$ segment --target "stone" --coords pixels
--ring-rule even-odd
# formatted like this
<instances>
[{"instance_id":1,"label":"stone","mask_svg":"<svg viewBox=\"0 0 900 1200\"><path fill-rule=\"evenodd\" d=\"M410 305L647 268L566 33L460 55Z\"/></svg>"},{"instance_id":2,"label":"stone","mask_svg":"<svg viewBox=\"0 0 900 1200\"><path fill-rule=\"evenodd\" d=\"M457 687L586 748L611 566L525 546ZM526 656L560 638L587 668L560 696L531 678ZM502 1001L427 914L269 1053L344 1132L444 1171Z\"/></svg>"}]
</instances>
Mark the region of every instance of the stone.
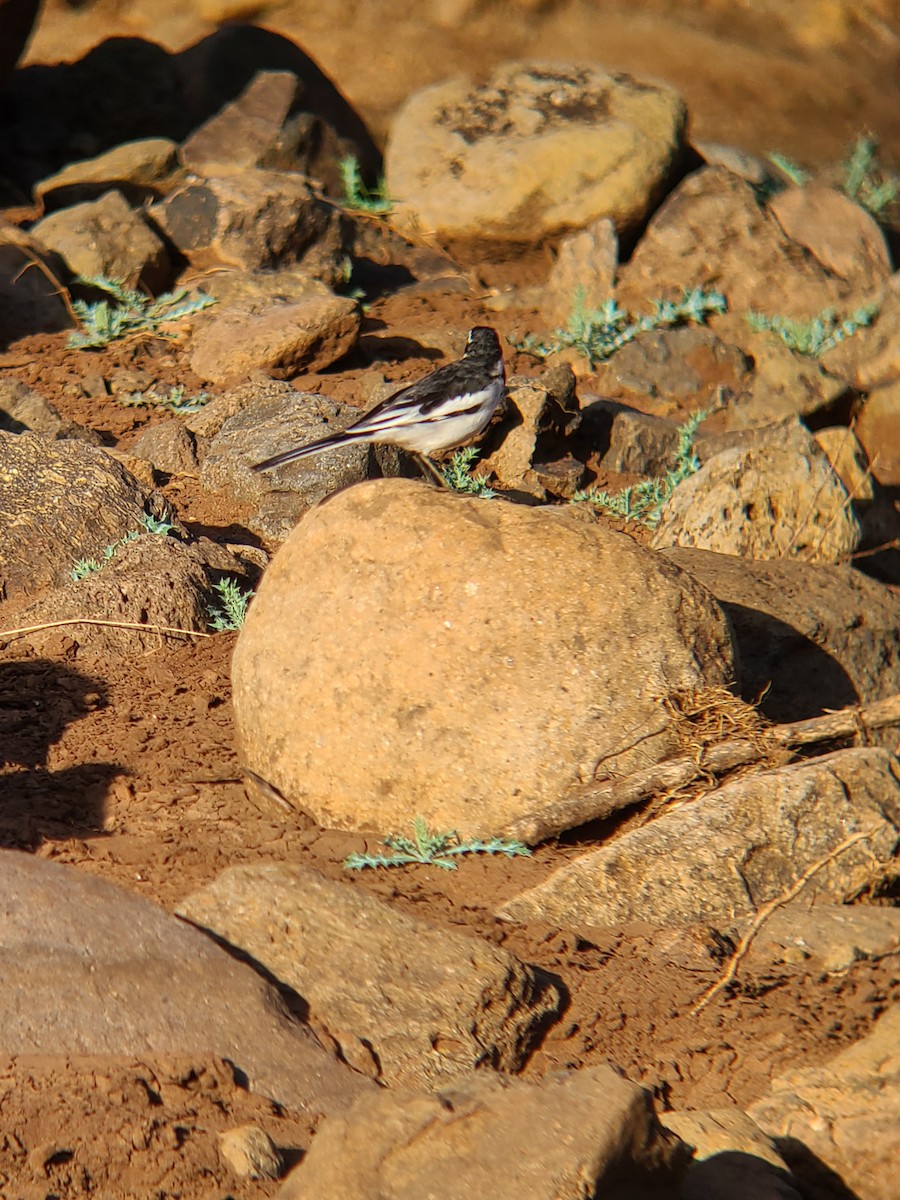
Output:
<instances>
[{"instance_id":1,"label":"stone","mask_svg":"<svg viewBox=\"0 0 900 1200\"><path fill-rule=\"evenodd\" d=\"M686 117L684 102L672 88L590 65L578 66L510 62L500 64L481 82L464 76L414 92L393 119L384 158L388 195L398 198L389 220L399 229L462 243L533 244L589 225L600 218L610 218L620 233L636 228L662 193L681 153Z\"/></svg>"},{"instance_id":2,"label":"stone","mask_svg":"<svg viewBox=\"0 0 900 1200\"><path fill-rule=\"evenodd\" d=\"M430 1095L398 1090L359 1100L346 1114L323 1122L304 1161L290 1173L276 1200L319 1200L323 1197L353 1197L357 1200L420 1200L432 1196L447 1200L463 1200L488 1195L500 1200L582 1200L587 1196L639 1196L643 1200L676 1200L688 1152L680 1141L662 1129L653 1113L649 1093L604 1066L548 1075L538 1085L484 1073Z\"/></svg>"},{"instance_id":3,"label":"stone","mask_svg":"<svg viewBox=\"0 0 900 1200\"><path fill-rule=\"evenodd\" d=\"M2 221L0 228L0 348L5 348L19 338L43 331L50 332L71 328L73 323L57 286L36 264L46 266L57 280L66 273L65 263L58 255L51 253L39 242L11 224Z\"/></svg>"},{"instance_id":4,"label":"stone","mask_svg":"<svg viewBox=\"0 0 900 1200\"><path fill-rule=\"evenodd\" d=\"M650 544L656 549L674 546L690 546L759 560L793 558L809 562L835 562L849 559L860 543L860 528L846 490L819 445L798 422L786 430L784 440L764 447L726 449L708 459L697 472L681 482L664 503Z\"/></svg>"},{"instance_id":5,"label":"stone","mask_svg":"<svg viewBox=\"0 0 900 1200\"><path fill-rule=\"evenodd\" d=\"M805 1197L820 1200L839 1194L852 1194L862 1200L892 1200L896 1196L897 1164L900 1150L900 1010L895 1004L881 1016L868 1035L820 1067L794 1070L775 1079L769 1093L750 1106L749 1114L775 1141L794 1172Z\"/></svg>"},{"instance_id":6,"label":"stone","mask_svg":"<svg viewBox=\"0 0 900 1200\"><path fill-rule=\"evenodd\" d=\"M547 498L547 488L539 481L535 464L541 460L541 445L554 442L579 423L575 397L561 403L542 380L516 376L509 379L506 403L507 418L486 439L485 452L479 460L478 466L493 474L500 486L506 490L523 492L542 500ZM584 467L580 463L579 478L583 473ZM499 438L499 446L493 448Z\"/></svg>"},{"instance_id":7,"label":"stone","mask_svg":"<svg viewBox=\"0 0 900 1200\"><path fill-rule=\"evenodd\" d=\"M181 146L180 158L185 167L197 176L214 175L248 167L297 169L302 144L314 141L317 123L312 113L303 113L304 90L297 76L291 71L279 71L260 71L251 79L241 94L202 124Z\"/></svg>"},{"instance_id":8,"label":"stone","mask_svg":"<svg viewBox=\"0 0 900 1200\"><path fill-rule=\"evenodd\" d=\"M900 819L900 775L889 752L875 748L842 750L784 767L754 772L722 786L564 865L539 885L507 901L500 910L501 918L522 923L533 921L570 928L606 926L633 919L673 927L697 922L726 923L750 914L761 905L785 893L806 869L839 846L853 830L872 830L869 839L850 846L810 879L803 896L841 903L876 881L893 860Z\"/></svg>"},{"instance_id":9,"label":"stone","mask_svg":"<svg viewBox=\"0 0 900 1200\"><path fill-rule=\"evenodd\" d=\"M95 157L70 163L54 174L38 182L35 187L35 198L49 211L96 199L112 189L119 192L130 204L139 205L148 200L156 199L177 169L177 144L170 138L154 137L125 142Z\"/></svg>"},{"instance_id":10,"label":"stone","mask_svg":"<svg viewBox=\"0 0 900 1200\"><path fill-rule=\"evenodd\" d=\"M337 210L316 198L306 178L289 172L246 168L237 173L192 180L149 209L152 217L172 243L190 261L204 267L220 262L248 270L269 270L299 264L308 275L334 285L342 280L345 267L339 216Z\"/></svg>"},{"instance_id":11,"label":"stone","mask_svg":"<svg viewBox=\"0 0 900 1200\"><path fill-rule=\"evenodd\" d=\"M849 295L849 285L833 276L810 256L800 254L772 215L760 205L751 186L723 167L706 167L684 178L652 217L629 261L620 268L618 296L629 309L655 298L680 296L686 288L706 287L726 294L731 319L716 318L715 329L733 328L735 340L739 341L746 326L744 315L749 310L801 319L810 318Z\"/></svg>"},{"instance_id":12,"label":"stone","mask_svg":"<svg viewBox=\"0 0 900 1200\"><path fill-rule=\"evenodd\" d=\"M758 965L768 968L773 963L797 963L815 959L815 966L825 972L836 973L846 971L861 959L877 960L900 950L900 909L863 904L841 905L817 903L811 907L802 896L797 900L781 907L771 914L753 939L747 960L752 969Z\"/></svg>"},{"instance_id":13,"label":"stone","mask_svg":"<svg viewBox=\"0 0 900 1200\"><path fill-rule=\"evenodd\" d=\"M147 460L156 470L169 474L196 474L198 470L195 439L181 419L173 418L149 427L133 444L130 451L133 456Z\"/></svg>"},{"instance_id":14,"label":"stone","mask_svg":"<svg viewBox=\"0 0 900 1200\"><path fill-rule=\"evenodd\" d=\"M236 645L233 663L235 717L244 764L325 827L397 832L417 813L432 828L457 830L461 836L492 836L514 819L559 799L569 786L600 773L626 773L665 757L673 746L658 696L690 686L726 683L736 670L727 625L712 597L680 571L623 535L557 511L449 494L409 480L383 479L342 491L308 514L273 558Z\"/></svg>"},{"instance_id":15,"label":"stone","mask_svg":"<svg viewBox=\"0 0 900 1200\"><path fill-rule=\"evenodd\" d=\"M582 406L581 435L598 454L600 463L608 470L650 478L662 475L672 466L677 449L678 433L674 423L664 418L645 413L613 400L599 397L593 393L583 392L580 398Z\"/></svg>"},{"instance_id":16,"label":"stone","mask_svg":"<svg viewBox=\"0 0 900 1200\"><path fill-rule=\"evenodd\" d=\"M202 486L210 491L228 491L232 498L256 507L248 522L249 527L269 540L280 541L287 536L307 510L340 489L380 473L377 449L365 443L336 448L263 473L252 470L253 465L283 450L315 440L358 419L358 411L332 401L322 395L299 392L286 383L276 383L263 392L259 403L245 404L259 393L253 383L220 398L224 405L237 406L237 411L225 420L209 444L203 458L200 477ZM388 448L388 457L397 453Z\"/></svg>"},{"instance_id":17,"label":"stone","mask_svg":"<svg viewBox=\"0 0 900 1200\"><path fill-rule=\"evenodd\" d=\"M771 176L772 164L765 159L736 147L715 142L692 139L692 149L696 151L708 166L722 167L754 186L764 185Z\"/></svg>"},{"instance_id":18,"label":"stone","mask_svg":"<svg viewBox=\"0 0 900 1200\"><path fill-rule=\"evenodd\" d=\"M308 1003L310 1024L336 1041L346 1059L364 1049L377 1079L387 1086L432 1088L469 1075L480 1066L511 1073L519 1069L541 1033L558 1016L565 1000L549 978L480 938L436 927L393 908L360 889L329 881L314 871L290 864L227 868L210 884L181 902L176 912L253 959L282 984L289 986Z\"/></svg>"},{"instance_id":19,"label":"stone","mask_svg":"<svg viewBox=\"0 0 900 1200\"><path fill-rule=\"evenodd\" d=\"M694 326L655 330L641 334L592 371L591 388L605 397L633 405L650 415L683 419L685 410L718 406L720 390L724 388L730 394L742 391L750 375L750 360L738 347L724 343L710 329Z\"/></svg>"},{"instance_id":20,"label":"stone","mask_svg":"<svg viewBox=\"0 0 900 1200\"><path fill-rule=\"evenodd\" d=\"M851 705L883 699L900 690L900 597L891 589L849 568L787 560L753 561L697 549L677 547L665 550L665 555L691 574L713 594L731 621L741 666L741 695L751 704L759 700L762 712L776 723L802 720Z\"/></svg>"},{"instance_id":21,"label":"stone","mask_svg":"<svg viewBox=\"0 0 900 1200\"><path fill-rule=\"evenodd\" d=\"M360 324L359 307L354 299L332 295L313 295L293 304L273 301L266 305L238 305L217 309L193 334L190 363L192 371L202 379L223 383L237 376L245 378L255 371L264 371L277 378L288 378L304 370L321 371L353 349Z\"/></svg>"},{"instance_id":22,"label":"stone","mask_svg":"<svg viewBox=\"0 0 900 1200\"><path fill-rule=\"evenodd\" d=\"M829 426L816 431L814 435L816 441L825 453L833 469L840 479L846 491L856 506L861 502L873 502L875 494L868 458L860 442L851 428L844 426Z\"/></svg>"},{"instance_id":23,"label":"stone","mask_svg":"<svg viewBox=\"0 0 900 1200\"><path fill-rule=\"evenodd\" d=\"M900 380L900 271L896 271L881 290L879 311L870 326L858 328L855 333L821 355L820 362L827 371L850 384L859 391L867 392Z\"/></svg>"},{"instance_id":24,"label":"stone","mask_svg":"<svg viewBox=\"0 0 900 1200\"><path fill-rule=\"evenodd\" d=\"M145 900L87 872L14 851L0 851L0 909L4 914L0 935L0 1049L4 1055L70 1055L197 1054L200 1048L228 1060L249 1079L249 1088L287 1106L318 1114L337 1112L373 1086L324 1052L306 1026L290 1017L275 990L246 965L237 962L201 933Z\"/></svg>"},{"instance_id":25,"label":"stone","mask_svg":"<svg viewBox=\"0 0 900 1200\"><path fill-rule=\"evenodd\" d=\"M172 537L142 533L133 540L112 548L108 558L102 553L96 561L98 569L77 580L71 577L72 561L68 582L41 597L36 603L17 610L15 620L17 628L84 616L105 621L159 626L171 630L208 632L210 584L202 563L189 547ZM154 629L113 628L101 625L79 624L66 629L77 656L108 659L131 658L158 649L161 645L182 646L186 636ZM51 643L58 631L51 629L28 635L28 642L38 654Z\"/></svg>"},{"instance_id":26,"label":"stone","mask_svg":"<svg viewBox=\"0 0 900 1200\"><path fill-rule=\"evenodd\" d=\"M841 191L820 185L810 185L801 187L790 187L780 192L769 201L768 207L787 236L794 242L802 246L829 272L838 276L862 292L873 290L890 276L892 269L890 252L882 229L870 214Z\"/></svg>"},{"instance_id":27,"label":"stone","mask_svg":"<svg viewBox=\"0 0 900 1200\"><path fill-rule=\"evenodd\" d=\"M101 444L101 437L96 431L62 417L57 409L39 393L30 388L23 382L13 377L0 378L0 431L11 433L29 432L59 440L71 438L97 445Z\"/></svg>"},{"instance_id":28,"label":"stone","mask_svg":"<svg viewBox=\"0 0 900 1200\"><path fill-rule=\"evenodd\" d=\"M618 242L614 222L603 216L585 229L569 235L560 242L555 259L548 278L541 305L541 318L548 328L565 325L577 300L586 310L595 310L613 297L618 259Z\"/></svg>"},{"instance_id":29,"label":"stone","mask_svg":"<svg viewBox=\"0 0 900 1200\"><path fill-rule=\"evenodd\" d=\"M73 440L55 441L33 433L11 434L0 432L0 593L5 599L34 597L48 588L70 582L72 566L81 558L102 558L105 548L141 526L150 499L131 474L103 450Z\"/></svg>"},{"instance_id":30,"label":"stone","mask_svg":"<svg viewBox=\"0 0 900 1200\"><path fill-rule=\"evenodd\" d=\"M267 1133L257 1125L246 1125L225 1131L218 1135L219 1153L240 1179L278 1179L284 1169L282 1156Z\"/></svg>"},{"instance_id":31,"label":"stone","mask_svg":"<svg viewBox=\"0 0 900 1200\"><path fill-rule=\"evenodd\" d=\"M792 1180L790 1171L773 1143L746 1114L737 1109L723 1108L707 1111L678 1111L665 1113L661 1119L665 1127L694 1148L694 1156L690 1163L679 1200L718 1200L721 1196L733 1200L800 1200L800 1195Z\"/></svg>"},{"instance_id":32,"label":"stone","mask_svg":"<svg viewBox=\"0 0 900 1200\"><path fill-rule=\"evenodd\" d=\"M163 291L169 280L171 268L164 243L131 208L121 192L111 189L96 200L64 208L43 218L32 227L31 234L50 249L60 254L74 274L88 279L101 276L113 279L132 287L141 283L153 294Z\"/></svg>"},{"instance_id":33,"label":"stone","mask_svg":"<svg viewBox=\"0 0 900 1200\"><path fill-rule=\"evenodd\" d=\"M856 434L866 452L871 465L872 473L884 487L900 487L900 376L895 381L873 388L865 399L855 427Z\"/></svg>"},{"instance_id":34,"label":"stone","mask_svg":"<svg viewBox=\"0 0 900 1200\"><path fill-rule=\"evenodd\" d=\"M761 427L796 417L811 417L831 408L847 393L847 383L828 374L819 361L796 354L771 334L751 331L748 325L740 334L741 346L753 364L753 371L735 391L725 408L726 429L731 431Z\"/></svg>"}]
</instances>

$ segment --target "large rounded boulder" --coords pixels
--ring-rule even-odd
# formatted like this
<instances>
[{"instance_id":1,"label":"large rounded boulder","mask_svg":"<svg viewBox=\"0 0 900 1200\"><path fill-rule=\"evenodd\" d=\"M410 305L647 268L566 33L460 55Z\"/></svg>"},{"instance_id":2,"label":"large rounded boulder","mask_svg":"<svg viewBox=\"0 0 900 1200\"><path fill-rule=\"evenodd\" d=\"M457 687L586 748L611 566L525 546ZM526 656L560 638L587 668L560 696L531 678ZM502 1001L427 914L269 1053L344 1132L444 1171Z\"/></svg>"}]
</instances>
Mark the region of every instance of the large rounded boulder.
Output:
<instances>
[{"instance_id":1,"label":"large rounded boulder","mask_svg":"<svg viewBox=\"0 0 900 1200\"><path fill-rule=\"evenodd\" d=\"M400 832L418 815L437 828L472 835L492 835L512 820L560 800L571 786L637 769L665 757L673 747L660 697L687 688L728 683L735 671L729 622L709 592L671 562L644 549L628 537L559 510L531 508L442 492L409 480L376 480L340 492L304 517L271 562L237 643L233 663L234 703L242 758L247 767L324 826Z\"/></svg>"}]
</instances>

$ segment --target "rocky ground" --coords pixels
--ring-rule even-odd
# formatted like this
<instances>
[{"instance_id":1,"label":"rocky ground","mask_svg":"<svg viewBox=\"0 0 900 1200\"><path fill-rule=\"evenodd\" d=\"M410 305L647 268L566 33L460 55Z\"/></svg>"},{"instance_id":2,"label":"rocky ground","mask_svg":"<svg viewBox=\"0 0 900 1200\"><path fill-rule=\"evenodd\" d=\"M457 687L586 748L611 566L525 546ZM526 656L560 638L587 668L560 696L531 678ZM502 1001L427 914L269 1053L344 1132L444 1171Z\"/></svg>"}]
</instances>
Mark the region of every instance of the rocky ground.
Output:
<instances>
[{"instance_id":1,"label":"rocky ground","mask_svg":"<svg viewBox=\"0 0 900 1200\"><path fill-rule=\"evenodd\" d=\"M0 513L0 894L0 1194L5 1196L340 1197L798 1196L888 1200L898 1145L896 852L900 822L900 238L896 100L878 81L898 58L895 5L781 5L608 6L450 3L334 11L233 5L49 5L0 102ZM461 352L472 325L495 326L504 347L510 398L452 489L436 490L392 448L349 447L259 475L251 464L330 430ZM383 837L437 838L429 863L351 868L391 852ZM268 32L223 23L262 15ZM230 620L252 590L246 624Z\"/></svg>"}]
</instances>

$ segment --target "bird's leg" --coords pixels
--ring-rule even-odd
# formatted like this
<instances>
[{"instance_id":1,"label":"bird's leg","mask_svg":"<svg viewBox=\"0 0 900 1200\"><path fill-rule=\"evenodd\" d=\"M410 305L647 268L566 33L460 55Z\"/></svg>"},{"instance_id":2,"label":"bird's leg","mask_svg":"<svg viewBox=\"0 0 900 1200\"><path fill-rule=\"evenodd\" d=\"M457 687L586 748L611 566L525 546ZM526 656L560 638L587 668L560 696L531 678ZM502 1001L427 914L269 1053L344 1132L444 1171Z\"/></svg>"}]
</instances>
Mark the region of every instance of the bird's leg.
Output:
<instances>
[{"instance_id":1,"label":"bird's leg","mask_svg":"<svg viewBox=\"0 0 900 1200\"><path fill-rule=\"evenodd\" d=\"M438 488L446 489L449 487L443 475L431 459L424 455L414 451L410 451L411 455L420 467L426 479L430 479Z\"/></svg>"}]
</instances>

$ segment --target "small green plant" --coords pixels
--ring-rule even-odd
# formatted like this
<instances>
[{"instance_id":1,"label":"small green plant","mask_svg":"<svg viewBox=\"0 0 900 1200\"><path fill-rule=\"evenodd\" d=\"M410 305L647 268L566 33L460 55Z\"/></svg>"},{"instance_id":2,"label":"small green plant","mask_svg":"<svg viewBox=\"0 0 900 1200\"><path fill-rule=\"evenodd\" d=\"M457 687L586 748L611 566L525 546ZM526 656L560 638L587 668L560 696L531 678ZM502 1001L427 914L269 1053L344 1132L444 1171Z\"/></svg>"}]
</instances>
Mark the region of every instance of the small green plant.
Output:
<instances>
[{"instance_id":1,"label":"small green plant","mask_svg":"<svg viewBox=\"0 0 900 1200\"><path fill-rule=\"evenodd\" d=\"M412 839L397 835L388 835L383 840L384 845L395 853L388 855L351 854L344 862L345 869L357 870L415 864L432 865L447 870L457 870L455 859L462 855L483 853L492 855L501 854L507 857L531 856L531 849L519 842L495 838L487 840L460 840L455 832L436 833L429 830L423 818L417 816L413 822L414 835Z\"/></svg>"},{"instance_id":2,"label":"small green plant","mask_svg":"<svg viewBox=\"0 0 900 1200\"><path fill-rule=\"evenodd\" d=\"M811 178L810 173L795 162L778 152L771 152L766 156L770 162L788 178L795 186L803 186L809 182Z\"/></svg>"},{"instance_id":3,"label":"small green plant","mask_svg":"<svg viewBox=\"0 0 900 1200\"><path fill-rule=\"evenodd\" d=\"M209 628L215 632L234 631L241 629L245 620L248 606L255 593L251 590L243 592L235 578L226 578L213 585L213 589L221 603L208 606Z\"/></svg>"},{"instance_id":4,"label":"small green plant","mask_svg":"<svg viewBox=\"0 0 900 1200\"><path fill-rule=\"evenodd\" d=\"M339 168L344 195L344 205L347 209L364 212L371 215L382 216L390 213L393 207L393 202L386 194L384 175L380 176L375 188L371 189L365 185L357 158L351 155L340 159Z\"/></svg>"},{"instance_id":5,"label":"small green plant","mask_svg":"<svg viewBox=\"0 0 900 1200\"><path fill-rule=\"evenodd\" d=\"M184 385L174 385L165 392L159 392L154 389L123 394L117 397L119 403L127 407L150 407L179 415L188 415L198 412L210 400L210 394L203 392L186 398Z\"/></svg>"},{"instance_id":6,"label":"small green plant","mask_svg":"<svg viewBox=\"0 0 900 1200\"><path fill-rule=\"evenodd\" d=\"M87 349L103 347L116 340L136 334L155 334L161 336L171 336L161 326L196 313L216 303L215 298L200 292L191 294L187 288L165 293L154 300L122 283L103 276L77 278L75 282L104 292L112 298L89 303L78 299L72 301L72 308L82 325L82 330L70 333L68 343L70 349Z\"/></svg>"},{"instance_id":7,"label":"small green plant","mask_svg":"<svg viewBox=\"0 0 900 1200\"><path fill-rule=\"evenodd\" d=\"M884 178L877 160L878 140L871 134L865 134L858 137L852 148L846 165L843 189L847 195L871 212L877 219L900 194L900 183L896 177Z\"/></svg>"},{"instance_id":8,"label":"small green plant","mask_svg":"<svg viewBox=\"0 0 900 1200\"><path fill-rule=\"evenodd\" d=\"M699 425L712 413L712 408L695 412L677 431L678 438L674 467L664 476L647 480L613 493L593 488L579 490L572 498L573 503L590 503L606 514L623 520L639 522L652 529L658 524L662 506L680 483L700 469L701 464L694 447L694 440Z\"/></svg>"},{"instance_id":9,"label":"small green plant","mask_svg":"<svg viewBox=\"0 0 900 1200\"><path fill-rule=\"evenodd\" d=\"M841 318L831 309L826 309L810 320L801 321L779 316L771 316L752 310L745 315L752 330L773 333L790 349L805 356L817 358L863 328L873 324L881 305L876 302L859 308L845 318Z\"/></svg>"},{"instance_id":10,"label":"small green plant","mask_svg":"<svg viewBox=\"0 0 900 1200\"><path fill-rule=\"evenodd\" d=\"M574 347L584 354L593 365L606 360L641 333L691 322L703 324L709 315L725 313L727 306L725 297L719 293L698 288L685 291L679 301L657 300L650 315L634 316L612 299L595 310L586 309L583 289L577 289L573 301L573 307L565 329L557 329L549 341L530 336L514 346L538 357L546 357L566 347Z\"/></svg>"},{"instance_id":11,"label":"small green plant","mask_svg":"<svg viewBox=\"0 0 900 1200\"><path fill-rule=\"evenodd\" d=\"M104 548L102 561L92 558L82 558L76 562L71 572L72 579L78 581L102 570L103 566L113 558L119 549L138 539L143 532L154 535L165 536L175 528L170 522L155 517L146 512L141 519L142 530L131 530L120 539Z\"/></svg>"},{"instance_id":12,"label":"small green plant","mask_svg":"<svg viewBox=\"0 0 900 1200\"><path fill-rule=\"evenodd\" d=\"M441 475L449 488L462 493L475 495L486 499L495 498L496 492L480 477L473 477L471 473L472 467L479 454L476 447L466 447L455 452L448 463L441 471Z\"/></svg>"}]
</instances>

